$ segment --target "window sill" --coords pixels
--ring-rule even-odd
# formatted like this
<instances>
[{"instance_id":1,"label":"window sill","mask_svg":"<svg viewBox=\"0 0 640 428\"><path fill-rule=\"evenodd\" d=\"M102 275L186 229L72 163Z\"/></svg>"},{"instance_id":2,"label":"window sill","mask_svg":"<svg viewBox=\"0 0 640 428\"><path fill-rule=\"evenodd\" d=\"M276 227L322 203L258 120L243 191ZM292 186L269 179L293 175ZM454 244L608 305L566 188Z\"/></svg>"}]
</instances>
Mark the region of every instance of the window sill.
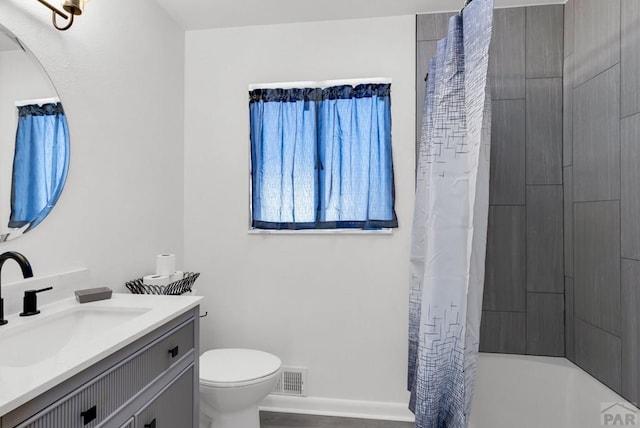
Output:
<instances>
[{"instance_id":1,"label":"window sill","mask_svg":"<svg viewBox=\"0 0 640 428\"><path fill-rule=\"evenodd\" d=\"M280 230L258 229L248 229L248 235L393 235L393 228L385 228L385 229L373 230L349 229L315 229L293 230Z\"/></svg>"}]
</instances>

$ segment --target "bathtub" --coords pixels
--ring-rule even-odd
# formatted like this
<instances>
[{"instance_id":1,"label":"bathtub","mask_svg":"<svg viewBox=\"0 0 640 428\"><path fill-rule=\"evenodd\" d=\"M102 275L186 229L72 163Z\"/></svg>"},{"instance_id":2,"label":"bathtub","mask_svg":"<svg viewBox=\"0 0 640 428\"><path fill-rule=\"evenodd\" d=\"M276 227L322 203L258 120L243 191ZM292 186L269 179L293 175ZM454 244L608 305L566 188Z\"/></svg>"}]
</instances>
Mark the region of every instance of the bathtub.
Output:
<instances>
[{"instance_id":1,"label":"bathtub","mask_svg":"<svg viewBox=\"0 0 640 428\"><path fill-rule=\"evenodd\" d=\"M478 360L477 383L473 401L469 428L598 428L605 426L640 427L640 414L637 409L611 390L569 361L563 358L540 357L481 353Z\"/></svg>"}]
</instances>

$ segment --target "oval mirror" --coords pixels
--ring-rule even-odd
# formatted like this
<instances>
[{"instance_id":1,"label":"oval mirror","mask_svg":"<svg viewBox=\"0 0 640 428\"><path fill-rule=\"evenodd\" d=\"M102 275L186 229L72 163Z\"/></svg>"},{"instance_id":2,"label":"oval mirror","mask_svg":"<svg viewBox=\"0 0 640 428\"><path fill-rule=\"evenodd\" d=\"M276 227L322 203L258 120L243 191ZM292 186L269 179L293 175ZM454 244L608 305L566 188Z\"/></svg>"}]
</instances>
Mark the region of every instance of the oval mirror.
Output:
<instances>
[{"instance_id":1,"label":"oval mirror","mask_svg":"<svg viewBox=\"0 0 640 428\"><path fill-rule=\"evenodd\" d=\"M66 179L69 162L69 135L66 117L54 86L39 62L10 31L0 25L0 242L15 238L35 228L50 212L60 196Z\"/></svg>"}]
</instances>

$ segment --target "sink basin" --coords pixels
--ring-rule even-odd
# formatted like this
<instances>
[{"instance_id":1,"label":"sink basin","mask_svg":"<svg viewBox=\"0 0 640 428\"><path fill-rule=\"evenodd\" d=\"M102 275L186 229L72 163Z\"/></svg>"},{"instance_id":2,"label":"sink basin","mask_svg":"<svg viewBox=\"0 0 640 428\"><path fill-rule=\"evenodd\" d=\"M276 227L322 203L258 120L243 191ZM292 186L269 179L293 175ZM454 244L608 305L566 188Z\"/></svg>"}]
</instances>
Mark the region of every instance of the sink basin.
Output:
<instances>
[{"instance_id":1,"label":"sink basin","mask_svg":"<svg viewBox=\"0 0 640 428\"><path fill-rule=\"evenodd\" d=\"M21 367L30 366L51 358L64 358L65 349L89 346L99 340L104 332L115 328L149 311L149 308L111 307L87 307L77 306L49 315L43 314L32 317L16 318L13 322L18 325L13 326L9 324L0 328L0 340L3 350L0 354L0 366L9 367Z\"/></svg>"},{"instance_id":2,"label":"sink basin","mask_svg":"<svg viewBox=\"0 0 640 428\"><path fill-rule=\"evenodd\" d=\"M31 317L19 317L17 313L7 316L8 324L0 327L0 418L59 385L139 340L143 340L150 333L197 307L203 297L129 294L114 293L110 299L80 304L71 296L41 306L42 313Z\"/></svg>"}]
</instances>

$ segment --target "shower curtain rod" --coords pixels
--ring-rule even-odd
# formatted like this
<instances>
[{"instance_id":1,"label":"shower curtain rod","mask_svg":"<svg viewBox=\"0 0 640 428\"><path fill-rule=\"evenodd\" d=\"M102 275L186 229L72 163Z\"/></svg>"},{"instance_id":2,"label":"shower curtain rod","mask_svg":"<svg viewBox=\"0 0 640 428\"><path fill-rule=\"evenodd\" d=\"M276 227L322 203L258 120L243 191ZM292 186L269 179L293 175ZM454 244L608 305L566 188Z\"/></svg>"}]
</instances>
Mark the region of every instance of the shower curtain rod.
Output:
<instances>
[{"instance_id":1,"label":"shower curtain rod","mask_svg":"<svg viewBox=\"0 0 640 428\"><path fill-rule=\"evenodd\" d=\"M465 7L470 4L472 0L465 0L465 2L462 8L459 13L461 16L462 14L462 13Z\"/></svg>"}]
</instances>

